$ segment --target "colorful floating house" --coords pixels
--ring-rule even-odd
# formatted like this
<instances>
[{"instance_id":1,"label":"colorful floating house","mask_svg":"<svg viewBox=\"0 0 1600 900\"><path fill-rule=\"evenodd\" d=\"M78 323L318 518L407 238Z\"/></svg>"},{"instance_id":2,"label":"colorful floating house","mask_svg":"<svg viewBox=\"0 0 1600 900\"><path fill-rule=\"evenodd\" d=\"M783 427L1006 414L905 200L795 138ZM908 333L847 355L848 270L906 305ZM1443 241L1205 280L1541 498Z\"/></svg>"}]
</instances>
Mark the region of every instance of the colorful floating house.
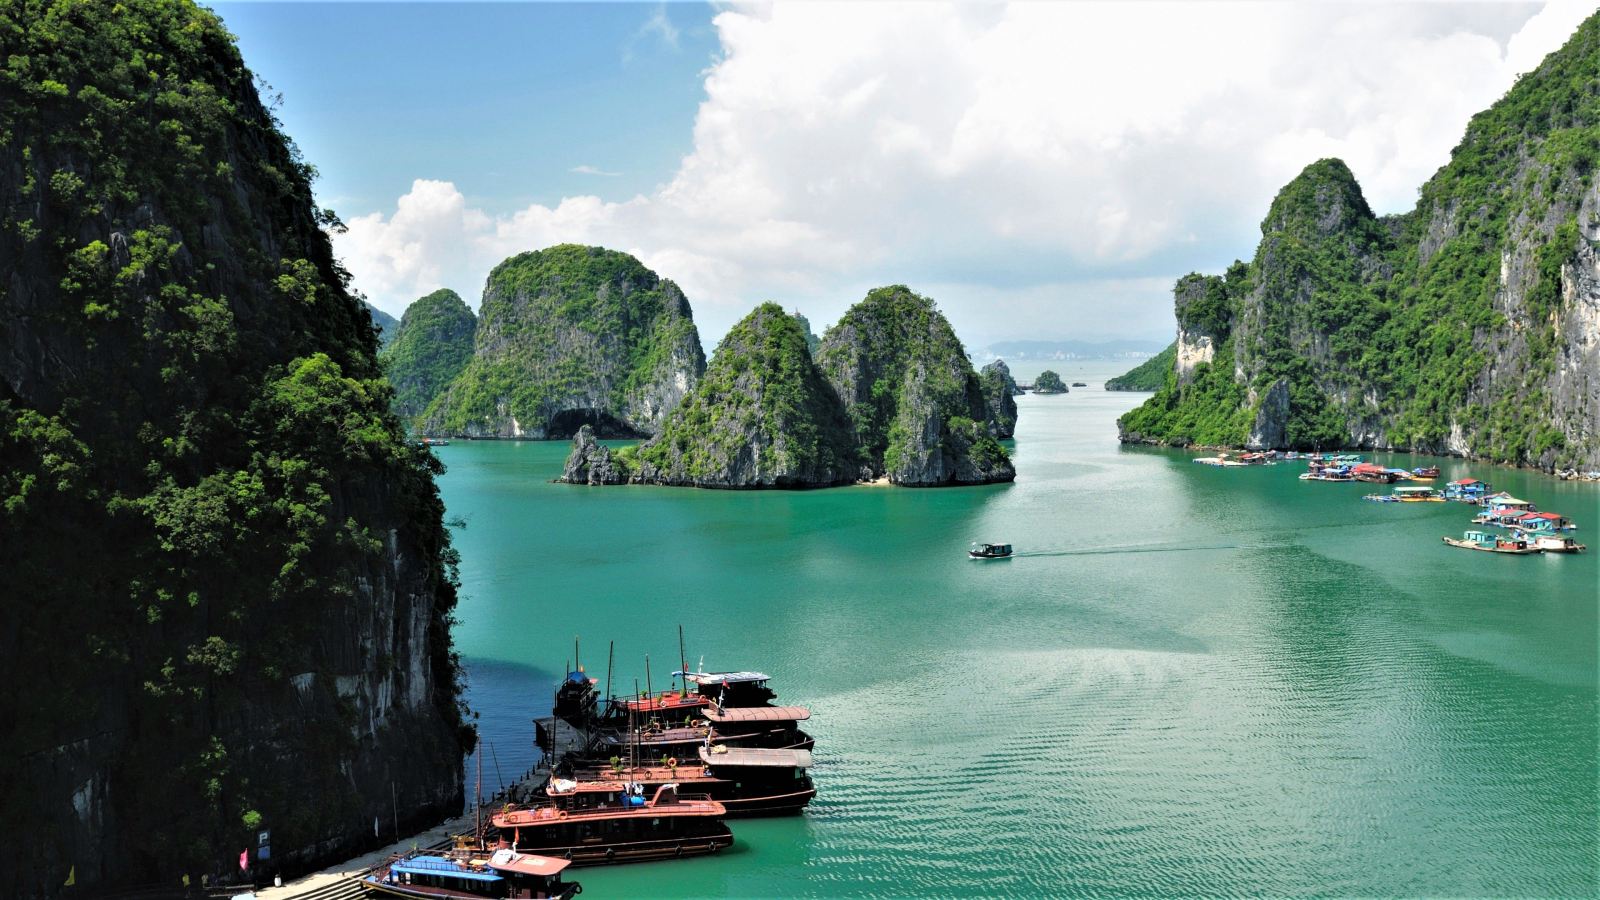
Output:
<instances>
[{"instance_id":1,"label":"colorful floating house","mask_svg":"<svg viewBox=\"0 0 1600 900\"><path fill-rule=\"evenodd\" d=\"M1570 520L1558 514L1549 512L1523 512L1507 525L1515 529L1527 533L1553 533L1576 528Z\"/></svg>"},{"instance_id":2,"label":"colorful floating house","mask_svg":"<svg viewBox=\"0 0 1600 900\"><path fill-rule=\"evenodd\" d=\"M1462 478L1448 484L1445 489L1446 499L1461 500L1475 502L1487 494L1490 487L1488 483L1472 478Z\"/></svg>"}]
</instances>

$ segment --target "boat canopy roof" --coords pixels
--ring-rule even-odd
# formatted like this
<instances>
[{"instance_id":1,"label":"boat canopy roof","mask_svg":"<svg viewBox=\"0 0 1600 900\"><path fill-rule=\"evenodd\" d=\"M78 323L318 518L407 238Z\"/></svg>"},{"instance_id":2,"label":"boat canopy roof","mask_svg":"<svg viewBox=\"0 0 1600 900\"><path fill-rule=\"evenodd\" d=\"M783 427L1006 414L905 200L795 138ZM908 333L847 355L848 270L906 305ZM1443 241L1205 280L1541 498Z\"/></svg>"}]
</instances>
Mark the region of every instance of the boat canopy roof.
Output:
<instances>
[{"instance_id":1,"label":"boat canopy roof","mask_svg":"<svg viewBox=\"0 0 1600 900\"><path fill-rule=\"evenodd\" d=\"M1481 480L1470 478L1463 478L1450 483L1453 485L1458 486L1466 486L1484 484Z\"/></svg>"},{"instance_id":2,"label":"boat canopy roof","mask_svg":"<svg viewBox=\"0 0 1600 900\"><path fill-rule=\"evenodd\" d=\"M722 752L715 752L703 746L697 749L700 757L707 765L752 767L807 768L812 767L812 754L809 750L724 747Z\"/></svg>"},{"instance_id":3,"label":"boat canopy roof","mask_svg":"<svg viewBox=\"0 0 1600 900\"><path fill-rule=\"evenodd\" d=\"M1559 514L1548 512L1538 512L1536 513L1528 513L1525 517L1530 518L1550 520L1558 520L1562 518Z\"/></svg>"},{"instance_id":4,"label":"boat canopy roof","mask_svg":"<svg viewBox=\"0 0 1600 900\"><path fill-rule=\"evenodd\" d=\"M674 677L684 677L689 681L697 684L704 685L761 682L769 680L770 676L763 673L750 671L710 673L677 671L672 673Z\"/></svg>"},{"instance_id":5,"label":"boat canopy roof","mask_svg":"<svg viewBox=\"0 0 1600 900\"><path fill-rule=\"evenodd\" d=\"M1392 490L1396 493L1432 493L1434 488L1426 486L1411 486L1397 486Z\"/></svg>"},{"instance_id":6,"label":"boat canopy roof","mask_svg":"<svg viewBox=\"0 0 1600 900\"><path fill-rule=\"evenodd\" d=\"M1493 505L1501 507L1522 506L1531 505L1529 501L1519 499L1509 496L1492 498Z\"/></svg>"},{"instance_id":7,"label":"boat canopy roof","mask_svg":"<svg viewBox=\"0 0 1600 900\"><path fill-rule=\"evenodd\" d=\"M446 857L427 855L407 857L390 865L391 871L419 875L432 875L453 877L482 882L500 882L504 879L496 873L472 869L455 860Z\"/></svg>"},{"instance_id":8,"label":"boat canopy roof","mask_svg":"<svg viewBox=\"0 0 1600 900\"><path fill-rule=\"evenodd\" d=\"M570 865L569 860L521 853L508 849L502 849L496 851L487 864L492 868L500 871L518 874L549 877L558 874Z\"/></svg>"},{"instance_id":9,"label":"boat canopy roof","mask_svg":"<svg viewBox=\"0 0 1600 900\"><path fill-rule=\"evenodd\" d=\"M770 722L793 721L803 721L810 718L810 711L804 707L792 706L790 707L759 707L719 709L713 708L704 711L705 718L714 723Z\"/></svg>"}]
</instances>

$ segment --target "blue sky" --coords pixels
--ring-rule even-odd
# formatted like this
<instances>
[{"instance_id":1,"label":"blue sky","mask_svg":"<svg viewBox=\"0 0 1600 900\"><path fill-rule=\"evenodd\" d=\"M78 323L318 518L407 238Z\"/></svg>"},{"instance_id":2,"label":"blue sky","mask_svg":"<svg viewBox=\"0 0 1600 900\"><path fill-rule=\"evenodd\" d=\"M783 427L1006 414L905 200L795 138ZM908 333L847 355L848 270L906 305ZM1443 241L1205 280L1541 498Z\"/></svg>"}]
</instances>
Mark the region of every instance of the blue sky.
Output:
<instances>
[{"instance_id":1,"label":"blue sky","mask_svg":"<svg viewBox=\"0 0 1600 900\"><path fill-rule=\"evenodd\" d=\"M622 198L649 191L670 177L691 147L695 111L703 95L700 75L718 51L709 5L526 3L307 3L223 2L214 7L237 38L248 65L285 97L278 114L309 160L320 169L319 200L348 216L390 208L416 178L451 179L471 203L495 214L591 191ZM609 175L573 172L584 165Z\"/></svg>"},{"instance_id":2,"label":"blue sky","mask_svg":"<svg viewBox=\"0 0 1600 900\"><path fill-rule=\"evenodd\" d=\"M488 271L506 256L567 241L626 250L685 289L707 348L760 301L803 310L820 330L873 286L901 282L936 299L972 351L1006 339L1171 339L1173 280L1191 271L1214 272L1254 253L1259 224L1276 192L1308 164L1333 155L1348 162L1378 213L1409 211L1421 184L1447 159L1469 120L1569 37L1593 3L998 2L980 4L791 2L748 4L218 4L249 65L285 96L278 115L322 176L317 195L350 225L334 242L361 292L396 316L415 298L447 286L476 306Z\"/></svg>"}]
</instances>

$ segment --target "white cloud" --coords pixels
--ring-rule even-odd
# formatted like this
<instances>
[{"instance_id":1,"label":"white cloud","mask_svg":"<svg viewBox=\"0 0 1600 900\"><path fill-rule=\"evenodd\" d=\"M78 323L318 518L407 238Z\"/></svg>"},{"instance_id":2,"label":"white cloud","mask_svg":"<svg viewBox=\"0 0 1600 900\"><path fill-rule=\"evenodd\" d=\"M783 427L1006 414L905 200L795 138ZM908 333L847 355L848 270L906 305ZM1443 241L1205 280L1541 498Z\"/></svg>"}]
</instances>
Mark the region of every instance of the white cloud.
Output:
<instances>
[{"instance_id":1,"label":"white cloud","mask_svg":"<svg viewBox=\"0 0 1600 900\"><path fill-rule=\"evenodd\" d=\"M569 170L571 173L596 176L615 177L619 176L623 173L614 171L607 171L591 165L585 164L573 167Z\"/></svg>"},{"instance_id":2,"label":"white cloud","mask_svg":"<svg viewBox=\"0 0 1600 900\"><path fill-rule=\"evenodd\" d=\"M685 287L708 345L755 303L769 298L800 307L822 328L872 284L904 282L936 297L972 346L1028 332L1067 336L1159 333L1170 321L1170 280L1190 268L1214 268L1253 251L1255 230L1276 190L1317 157L1337 155L1349 162L1378 212L1407 210L1419 185L1446 159L1469 119L1567 38L1590 7L1201 4L1039 4L983 5L782 3L725 9L714 18L723 54L707 72L691 150L670 181L651 193L620 201L579 196L497 217L472 209L449 182L417 181L392 214L358 217L337 243L360 288L390 312L445 282L470 297L489 269L505 255L568 240L625 249ZM993 315L996 306L1026 316Z\"/></svg>"}]
</instances>

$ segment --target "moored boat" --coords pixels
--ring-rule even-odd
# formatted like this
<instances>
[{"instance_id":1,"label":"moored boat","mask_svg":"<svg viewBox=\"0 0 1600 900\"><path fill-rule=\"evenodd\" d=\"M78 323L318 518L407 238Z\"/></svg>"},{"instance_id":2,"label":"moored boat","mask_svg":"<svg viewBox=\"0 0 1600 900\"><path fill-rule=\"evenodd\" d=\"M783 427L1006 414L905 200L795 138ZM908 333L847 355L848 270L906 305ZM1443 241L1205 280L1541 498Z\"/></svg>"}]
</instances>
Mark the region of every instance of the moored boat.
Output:
<instances>
[{"instance_id":1,"label":"moored boat","mask_svg":"<svg viewBox=\"0 0 1600 900\"><path fill-rule=\"evenodd\" d=\"M1586 545L1579 543L1574 537L1552 534L1539 534L1533 538L1535 547L1546 553L1580 553L1586 551Z\"/></svg>"},{"instance_id":2,"label":"moored boat","mask_svg":"<svg viewBox=\"0 0 1600 900\"><path fill-rule=\"evenodd\" d=\"M504 898L508 900L569 900L582 891L580 883L562 881L561 874L570 864L567 860L501 849L489 855L422 851L395 857L371 871L361 879L368 890L386 895L417 898Z\"/></svg>"},{"instance_id":3,"label":"moored boat","mask_svg":"<svg viewBox=\"0 0 1600 900\"><path fill-rule=\"evenodd\" d=\"M1441 475L1439 467L1435 466L1428 466L1415 468L1411 470L1412 477L1417 480L1432 480L1437 478Z\"/></svg>"},{"instance_id":4,"label":"moored boat","mask_svg":"<svg viewBox=\"0 0 1600 900\"><path fill-rule=\"evenodd\" d=\"M1442 494L1431 487L1411 485L1407 486L1396 486L1390 495L1400 502L1443 502L1444 498Z\"/></svg>"},{"instance_id":5,"label":"moored boat","mask_svg":"<svg viewBox=\"0 0 1600 900\"><path fill-rule=\"evenodd\" d=\"M698 746L695 759L682 761L671 757L658 764L606 767L592 766L571 770L566 776L580 782L640 784L647 793L664 784L677 783L682 791L705 795L725 805L728 818L787 815L801 812L817 792L807 770L813 765L811 751L718 746Z\"/></svg>"},{"instance_id":6,"label":"moored boat","mask_svg":"<svg viewBox=\"0 0 1600 900\"><path fill-rule=\"evenodd\" d=\"M1531 545L1526 539L1519 537L1504 537L1484 531L1468 530L1461 539L1446 536L1442 538L1443 542L1451 546L1467 549L1513 555L1527 555L1543 553L1542 549Z\"/></svg>"},{"instance_id":7,"label":"moored boat","mask_svg":"<svg viewBox=\"0 0 1600 900\"><path fill-rule=\"evenodd\" d=\"M676 782L659 785L647 801L641 784L593 783L555 780L546 790L551 802L535 806L506 808L491 818L500 845L516 850L530 850L571 861L574 866L664 859L720 852L733 843L733 835L724 821L726 806L703 795L679 794Z\"/></svg>"}]
</instances>

